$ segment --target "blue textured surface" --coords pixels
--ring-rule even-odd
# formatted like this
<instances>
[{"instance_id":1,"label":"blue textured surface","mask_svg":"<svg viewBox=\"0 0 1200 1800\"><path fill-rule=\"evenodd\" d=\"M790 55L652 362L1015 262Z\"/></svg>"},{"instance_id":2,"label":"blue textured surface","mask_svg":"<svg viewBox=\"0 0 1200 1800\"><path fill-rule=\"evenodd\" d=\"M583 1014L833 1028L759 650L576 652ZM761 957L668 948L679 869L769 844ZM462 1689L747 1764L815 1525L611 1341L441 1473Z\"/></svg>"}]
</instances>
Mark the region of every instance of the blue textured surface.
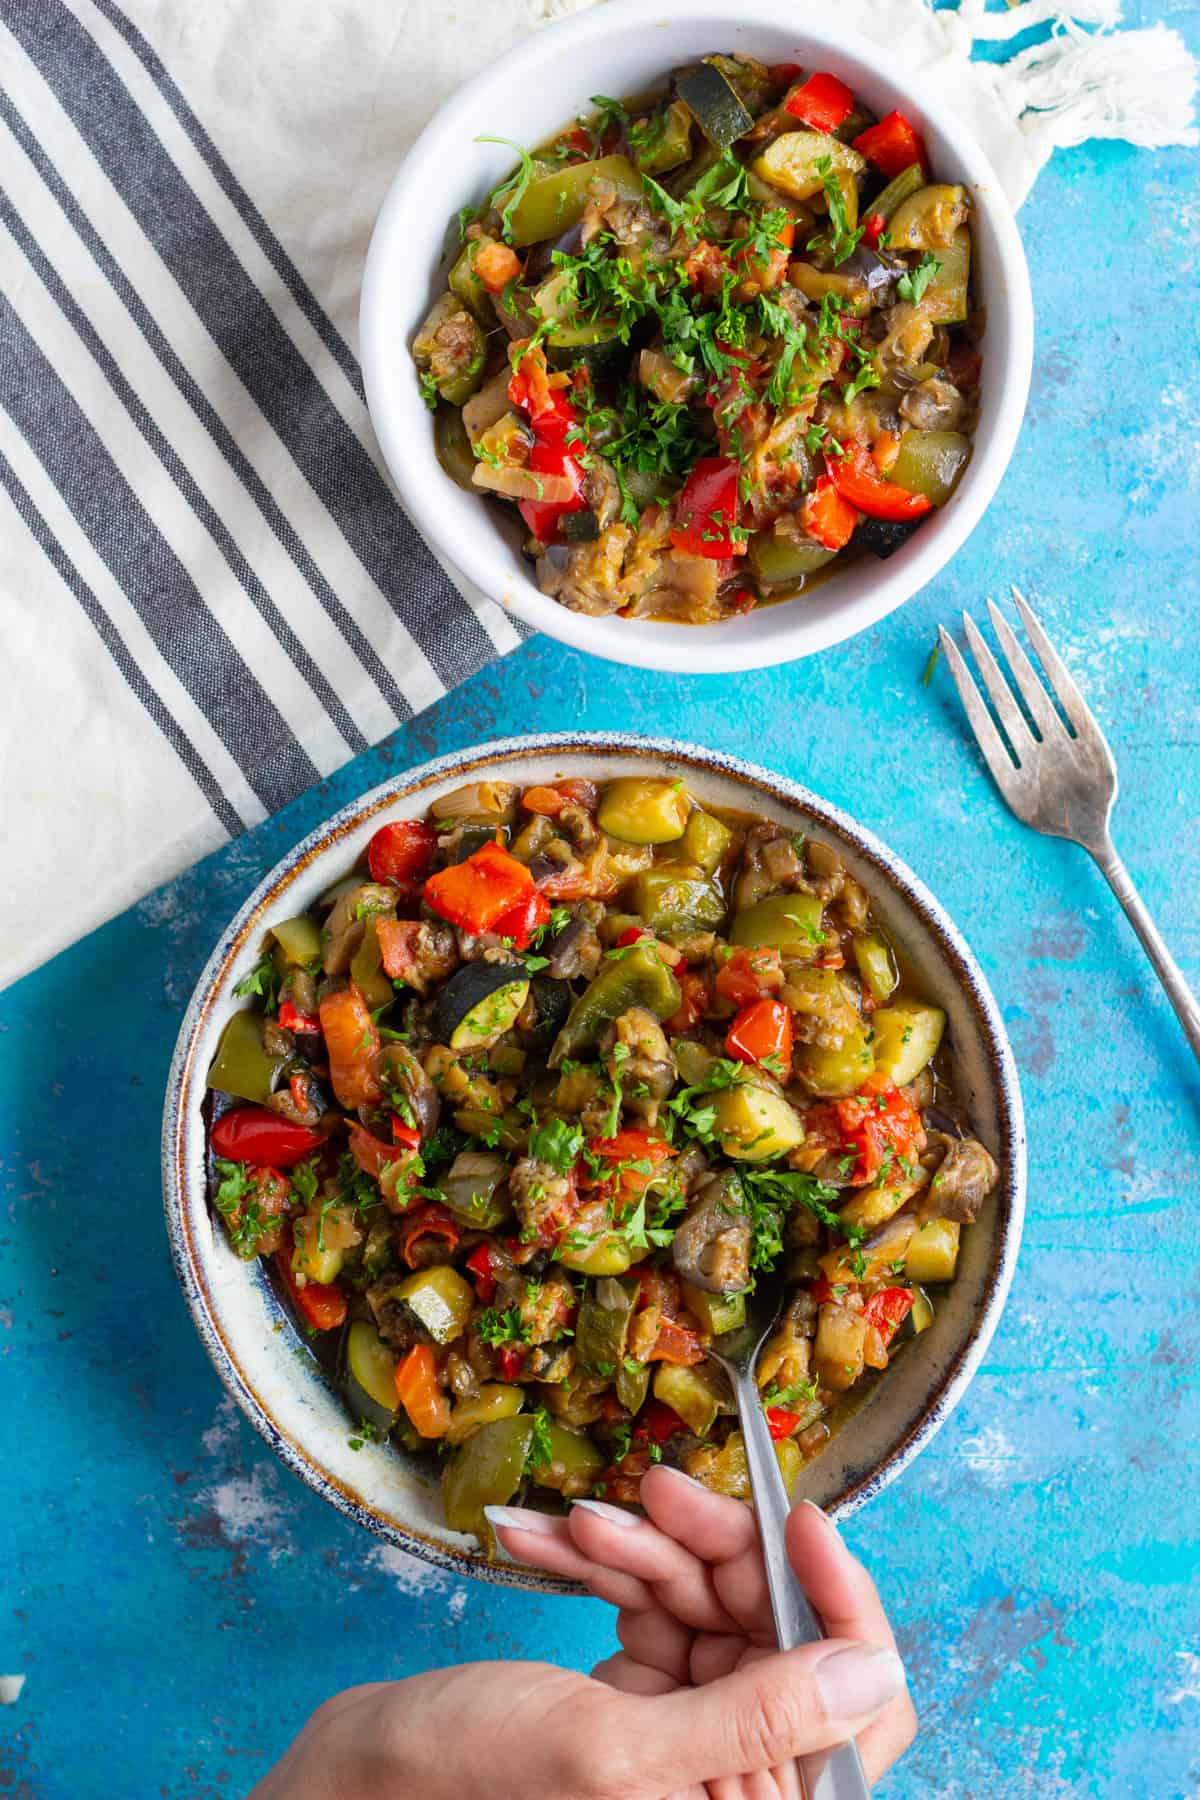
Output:
<instances>
[{"instance_id":1,"label":"blue textured surface","mask_svg":"<svg viewBox=\"0 0 1200 1800\"><path fill-rule=\"evenodd\" d=\"M1200 984L1199 657L1196 634L1197 207L1195 157L1103 146L1060 157L1022 213L1040 318L1033 401L1013 467L989 515L949 572L876 631L809 664L729 681L652 676L602 665L538 640L236 845L201 865L3 996L0 1083L5 1115L0 1250L0 1670L28 1676L20 1702L0 1712L0 1794L32 1800L242 1795L312 1706L341 1686L477 1656L544 1655L583 1667L613 1648L609 1615L598 1603L531 1598L439 1576L363 1537L279 1468L220 1392L175 1289L161 1226L157 1148L162 1087L182 1005L221 925L281 851L347 798L430 753L525 729L616 728L679 734L774 764L863 819L931 884L972 941L1007 1016L1025 1083L1031 1150L1030 1223L1011 1302L982 1374L935 1446L847 1531L878 1576L907 1655L924 1731L881 1795L1193 1800L1200 1788L1198 1536L1197 1073L1132 939L1081 852L1027 833L1004 813L964 735L945 672L920 685L936 623L1019 580L1034 597L1109 729L1124 780L1117 839L1187 973Z\"/></svg>"}]
</instances>

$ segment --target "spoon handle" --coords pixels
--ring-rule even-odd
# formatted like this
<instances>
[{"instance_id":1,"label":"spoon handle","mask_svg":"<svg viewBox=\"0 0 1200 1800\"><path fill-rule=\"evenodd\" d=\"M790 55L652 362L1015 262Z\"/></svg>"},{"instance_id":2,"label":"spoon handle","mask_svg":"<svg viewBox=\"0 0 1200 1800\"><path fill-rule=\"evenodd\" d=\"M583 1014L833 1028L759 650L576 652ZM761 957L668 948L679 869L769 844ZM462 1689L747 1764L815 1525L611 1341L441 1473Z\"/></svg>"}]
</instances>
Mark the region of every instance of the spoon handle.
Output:
<instances>
[{"instance_id":1,"label":"spoon handle","mask_svg":"<svg viewBox=\"0 0 1200 1800\"><path fill-rule=\"evenodd\" d=\"M822 1640L824 1632L787 1560L785 1530L790 1504L753 1374L726 1366L733 1378L764 1559L773 1618L779 1647L785 1650ZM850 1742L797 1759L808 1800L869 1800L869 1791L856 1746Z\"/></svg>"}]
</instances>

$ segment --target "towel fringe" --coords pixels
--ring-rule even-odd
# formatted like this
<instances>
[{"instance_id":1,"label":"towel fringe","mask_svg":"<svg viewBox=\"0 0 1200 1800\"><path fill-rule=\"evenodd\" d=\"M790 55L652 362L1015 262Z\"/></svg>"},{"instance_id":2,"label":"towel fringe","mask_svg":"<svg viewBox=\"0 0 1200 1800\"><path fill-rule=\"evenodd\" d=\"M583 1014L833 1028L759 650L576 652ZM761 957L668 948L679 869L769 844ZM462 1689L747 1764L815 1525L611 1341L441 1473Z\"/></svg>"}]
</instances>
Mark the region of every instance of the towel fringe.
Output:
<instances>
[{"instance_id":1,"label":"towel fringe","mask_svg":"<svg viewBox=\"0 0 1200 1800\"><path fill-rule=\"evenodd\" d=\"M1197 74L1195 63L1178 34L1160 23L1147 29L1092 34L1070 19L1061 19L1050 39L1012 57L996 69L998 88L1008 97L1021 130L1041 146L1043 155L1094 138L1120 138L1142 146L1197 145L1200 135L1192 123ZM1040 0L1027 0L1018 13Z\"/></svg>"}]
</instances>

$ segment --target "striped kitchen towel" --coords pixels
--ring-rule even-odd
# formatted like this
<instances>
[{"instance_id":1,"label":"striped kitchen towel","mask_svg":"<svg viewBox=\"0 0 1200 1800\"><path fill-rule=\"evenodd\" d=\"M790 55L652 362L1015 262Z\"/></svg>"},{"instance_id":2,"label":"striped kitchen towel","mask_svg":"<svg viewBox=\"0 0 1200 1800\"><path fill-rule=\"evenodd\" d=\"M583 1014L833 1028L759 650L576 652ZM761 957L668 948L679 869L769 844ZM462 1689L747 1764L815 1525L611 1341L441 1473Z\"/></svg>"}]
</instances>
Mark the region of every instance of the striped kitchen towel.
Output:
<instances>
[{"instance_id":1,"label":"striped kitchen towel","mask_svg":"<svg viewBox=\"0 0 1200 1800\"><path fill-rule=\"evenodd\" d=\"M370 430L354 346L359 273L372 221L401 154L438 99L530 22L530 6L514 0L469 32L448 14L443 42L430 47L426 7L316 4L316 0L125 0L3 0L0 16L0 562L7 630L0 665L6 864L0 892L0 982L10 980L220 843L270 813L521 640L508 616L439 565L395 500Z\"/></svg>"},{"instance_id":2,"label":"striped kitchen towel","mask_svg":"<svg viewBox=\"0 0 1200 1800\"><path fill-rule=\"evenodd\" d=\"M360 272L372 222L403 152L444 96L523 33L589 0L0 0L0 570L6 626L0 665L0 776L6 848L0 892L0 986L299 793L519 641L511 620L437 562L393 498L369 425L354 348ZM1015 204L1053 148L1100 134L1151 144L1190 143L1194 65L1171 30L1117 30L1119 0L1027 0L997 13L983 1L839 0L839 16L887 44L970 119ZM1036 24L1041 40L1005 59L972 57L977 42L1004 43Z\"/></svg>"}]
</instances>

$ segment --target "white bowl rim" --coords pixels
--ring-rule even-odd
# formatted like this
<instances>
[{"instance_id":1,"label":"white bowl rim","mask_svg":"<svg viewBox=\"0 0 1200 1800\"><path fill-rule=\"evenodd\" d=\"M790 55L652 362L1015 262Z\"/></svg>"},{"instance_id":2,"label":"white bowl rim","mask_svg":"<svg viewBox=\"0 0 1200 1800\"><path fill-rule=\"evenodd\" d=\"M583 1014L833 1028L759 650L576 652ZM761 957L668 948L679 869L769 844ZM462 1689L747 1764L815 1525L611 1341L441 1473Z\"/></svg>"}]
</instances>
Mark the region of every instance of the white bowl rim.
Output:
<instances>
[{"instance_id":1,"label":"white bowl rim","mask_svg":"<svg viewBox=\"0 0 1200 1800\"><path fill-rule=\"evenodd\" d=\"M412 1528L398 1528L345 1486L277 1425L222 1337L202 1259L188 1224L188 1170L204 1158L203 1075L194 1062L197 1044L211 1008L224 999L224 979L249 932L299 872L367 819L468 764L473 769L498 760L580 751L633 755L692 766L701 774L725 776L807 813L820 828L840 836L862 854L933 932L976 1016L994 1087L1002 1156L1000 1189L992 1200L1000 1216L984 1307L915 1424L829 1512L836 1521L847 1518L897 1478L934 1436L964 1394L986 1352L1004 1307L1016 1266L1025 1213L1026 1143L1021 1090L1011 1046L991 988L958 928L922 881L865 826L790 778L731 754L672 739L599 731L506 737L452 751L395 775L343 806L280 858L254 889L221 934L185 1008L167 1082L161 1137L165 1222L174 1266L196 1328L220 1379L243 1413L285 1465L348 1518L399 1548L446 1571L527 1589L577 1595L585 1591L579 1584L513 1564L489 1562Z\"/></svg>"},{"instance_id":2,"label":"white bowl rim","mask_svg":"<svg viewBox=\"0 0 1200 1800\"><path fill-rule=\"evenodd\" d=\"M360 308L360 354L369 414L391 477L410 515L444 557L489 596L529 625L575 648L633 666L691 673L724 673L794 661L867 630L930 582L961 546L990 504L1010 462L1023 418L1032 373L1033 302L1025 254L1011 207L990 164L964 122L933 95L923 79L905 72L900 80L886 66L884 49L847 26L797 18L778 0L757 0L736 10L724 0L610 0L530 35L464 84L439 108L405 155L381 206L367 251ZM926 116L946 143L960 180L987 197L987 215L999 261L988 287L992 342L1004 321L1012 343L994 410L986 399L989 365L985 354L985 402L970 462L952 499L895 556L878 564L869 593L819 619L805 612L803 598L761 609L747 618L698 627L611 618L593 618L569 610L540 592L528 574L513 568L480 499L480 529L455 532L442 519L449 480L437 461L430 429L414 444L411 428L397 416L387 373L395 361L396 311L386 258L393 240L404 237L406 212L422 188L422 170L439 166L475 134L481 106L499 85L534 83L545 66L586 57L587 48L652 23L692 23L790 32L807 59L812 51L869 65L885 85Z\"/></svg>"}]
</instances>

